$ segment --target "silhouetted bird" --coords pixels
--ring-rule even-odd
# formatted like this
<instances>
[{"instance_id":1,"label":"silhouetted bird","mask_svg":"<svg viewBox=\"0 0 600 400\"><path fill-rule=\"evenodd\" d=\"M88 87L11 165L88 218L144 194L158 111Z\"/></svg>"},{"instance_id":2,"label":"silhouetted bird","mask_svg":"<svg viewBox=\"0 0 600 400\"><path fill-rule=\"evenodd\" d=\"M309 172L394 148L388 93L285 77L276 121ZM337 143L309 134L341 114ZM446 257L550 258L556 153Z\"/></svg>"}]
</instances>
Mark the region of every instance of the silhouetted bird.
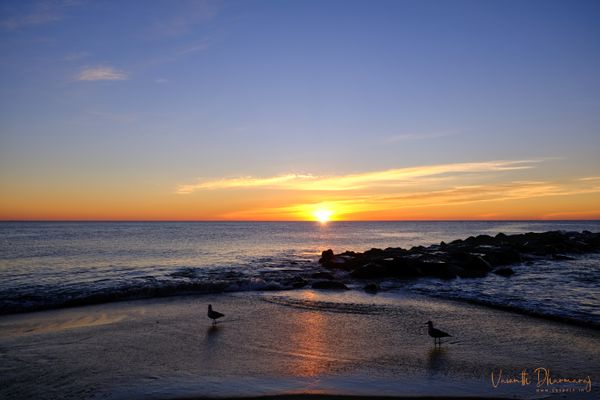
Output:
<instances>
[{"instance_id":1,"label":"silhouetted bird","mask_svg":"<svg viewBox=\"0 0 600 400\"><path fill-rule=\"evenodd\" d=\"M428 325L428 335L434 338L434 346L435 346L438 342L441 347L441 338L444 337L452 337L449 334L433 327L433 323L429 320L426 324ZM437 343L436 342L437 339Z\"/></svg>"},{"instance_id":2,"label":"silhouetted bird","mask_svg":"<svg viewBox=\"0 0 600 400\"><path fill-rule=\"evenodd\" d=\"M208 307L208 317L213 320L213 324L214 326L217 322L217 319L225 316L221 313L213 310L211 304L209 304Z\"/></svg>"}]
</instances>

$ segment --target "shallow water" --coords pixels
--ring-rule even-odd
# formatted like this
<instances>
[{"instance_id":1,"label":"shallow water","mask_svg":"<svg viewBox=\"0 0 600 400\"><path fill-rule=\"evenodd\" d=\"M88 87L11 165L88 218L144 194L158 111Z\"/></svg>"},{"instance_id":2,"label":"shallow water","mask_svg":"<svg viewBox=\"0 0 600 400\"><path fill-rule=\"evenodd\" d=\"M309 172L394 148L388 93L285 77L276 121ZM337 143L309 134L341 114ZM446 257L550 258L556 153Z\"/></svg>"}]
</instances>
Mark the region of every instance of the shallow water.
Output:
<instances>
[{"instance_id":1,"label":"shallow water","mask_svg":"<svg viewBox=\"0 0 600 400\"><path fill-rule=\"evenodd\" d=\"M317 260L322 250L331 248L336 252L347 250L363 251L373 247L409 247L415 245L427 245L482 234L537 232L552 230L580 231L585 230L600 231L600 221L519 221L515 222L335 222L324 224L305 222L272 223L248 222L0 222L0 314L64 306L106 302L123 299L194 293L280 289L290 288L289 282L293 277L318 271ZM556 316L568 316L575 319L600 324L600 256L590 255L575 261L541 262L527 266L516 266L517 274L509 279L493 276L481 279L444 281L430 279L407 283L407 287L422 293L481 301L488 304L509 304L515 308Z\"/></svg>"},{"instance_id":2,"label":"shallow water","mask_svg":"<svg viewBox=\"0 0 600 400\"><path fill-rule=\"evenodd\" d=\"M514 374L525 369L530 373L540 366L562 377L593 377L591 392L579 391L584 385L573 385L567 399L596 399L599 393L595 382L600 373L597 331L457 302L435 299L410 293L385 293L374 296L357 291L338 293L308 290L284 292L220 294L134 301L0 317L1 397L18 399L35 398L58 398L159 399L189 396L228 396L297 393L325 393L367 395L438 395L528 398L548 396L536 392L535 382L527 386L507 384L495 389L491 381L491 371ZM452 334L441 347L435 348L423 323L432 319L437 327ZM206 306L209 302L226 315L215 328L206 317Z\"/></svg>"}]
</instances>

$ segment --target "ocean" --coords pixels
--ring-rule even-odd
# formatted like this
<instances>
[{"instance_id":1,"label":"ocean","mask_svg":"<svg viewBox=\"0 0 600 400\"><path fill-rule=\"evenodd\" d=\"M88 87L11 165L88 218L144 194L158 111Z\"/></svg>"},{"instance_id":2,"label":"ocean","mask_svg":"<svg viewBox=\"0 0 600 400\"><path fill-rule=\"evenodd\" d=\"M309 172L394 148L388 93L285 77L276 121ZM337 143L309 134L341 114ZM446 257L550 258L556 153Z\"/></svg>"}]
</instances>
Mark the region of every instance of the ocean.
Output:
<instances>
[{"instance_id":1,"label":"ocean","mask_svg":"<svg viewBox=\"0 0 600 400\"><path fill-rule=\"evenodd\" d=\"M0 222L0 314L7 314L133 299L208 293L290 290L295 279L324 270L316 263L323 250L332 249L337 253L347 250L364 251L373 248L424 246L480 234L539 232L555 230L600 232L600 221L450 221L446 222L329 222L324 224L313 222ZM426 278L410 281L383 281L380 286L388 294L405 291L511 309L515 311L600 327L600 254L588 254L572 260L544 261L512 266L516 273L510 279L491 274L485 278L444 280ZM365 282L353 281L346 275L344 279L351 289L361 290Z\"/></svg>"}]
</instances>

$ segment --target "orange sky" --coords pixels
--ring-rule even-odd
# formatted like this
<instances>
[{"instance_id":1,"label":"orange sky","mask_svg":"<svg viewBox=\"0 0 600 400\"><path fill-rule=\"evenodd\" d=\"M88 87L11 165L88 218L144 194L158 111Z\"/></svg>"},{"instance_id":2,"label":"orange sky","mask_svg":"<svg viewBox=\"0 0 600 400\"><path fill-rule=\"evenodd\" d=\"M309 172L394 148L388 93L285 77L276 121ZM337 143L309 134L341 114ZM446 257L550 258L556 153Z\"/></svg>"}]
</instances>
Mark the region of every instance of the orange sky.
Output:
<instances>
[{"instance_id":1,"label":"orange sky","mask_svg":"<svg viewBox=\"0 0 600 400\"><path fill-rule=\"evenodd\" d=\"M65 182L61 185L35 186L13 186L0 199L0 218L4 220L317 220L319 212L327 214L331 220L424 220L475 219L600 219L600 177L592 176L555 179L540 179L552 161L544 160L521 160L444 164L366 172L335 176L317 176L306 174L283 174L267 177L241 177L205 179L175 184L131 184L103 182L81 186Z\"/></svg>"}]
</instances>

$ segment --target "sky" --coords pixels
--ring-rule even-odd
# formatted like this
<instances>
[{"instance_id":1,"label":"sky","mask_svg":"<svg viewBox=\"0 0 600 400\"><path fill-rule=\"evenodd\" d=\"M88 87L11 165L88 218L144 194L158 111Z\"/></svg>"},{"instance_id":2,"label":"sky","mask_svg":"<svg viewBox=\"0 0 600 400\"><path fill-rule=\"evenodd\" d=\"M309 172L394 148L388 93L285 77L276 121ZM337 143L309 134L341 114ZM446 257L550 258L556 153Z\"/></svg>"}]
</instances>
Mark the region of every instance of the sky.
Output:
<instances>
[{"instance_id":1,"label":"sky","mask_svg":"<svg viewBox=\"0 0 600 400\"><path fill-rule=\"evenodd\" d=\"M84 1L1 1L0 10L0 220L315 220L600 219L600 1L401 1Z\"/></svg>"}]
</instances>

